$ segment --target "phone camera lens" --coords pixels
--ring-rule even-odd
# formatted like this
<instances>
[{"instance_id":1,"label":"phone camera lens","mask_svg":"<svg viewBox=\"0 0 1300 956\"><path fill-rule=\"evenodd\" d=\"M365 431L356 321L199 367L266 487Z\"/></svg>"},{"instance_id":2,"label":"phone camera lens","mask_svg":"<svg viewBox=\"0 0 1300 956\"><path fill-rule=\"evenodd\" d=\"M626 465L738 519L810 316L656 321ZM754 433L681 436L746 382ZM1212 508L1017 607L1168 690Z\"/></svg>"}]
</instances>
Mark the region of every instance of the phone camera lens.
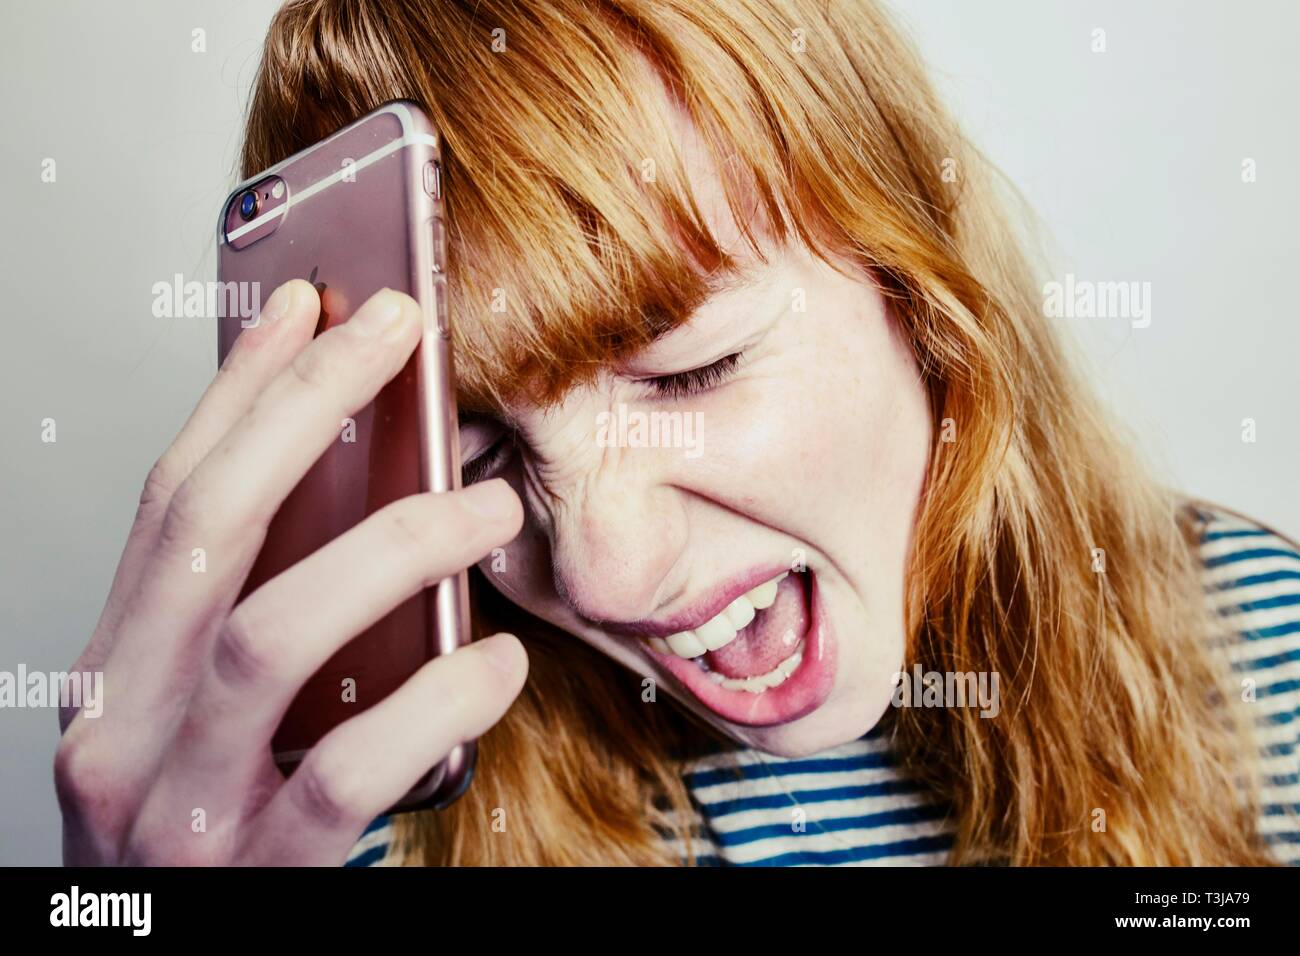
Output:
<instances>
[{"instance_id":1,"label":"phone camera lens","mask_svg":"<svg viewBox=\"0 0 1300 956\"><path fill-rule=\"evenodd\" d=\"M258 194L255 190L249 190L242 195L239 201L239 214L244 221L250 221L256 216L260 206L260 202Z\"/></svg>"}]
</instances>

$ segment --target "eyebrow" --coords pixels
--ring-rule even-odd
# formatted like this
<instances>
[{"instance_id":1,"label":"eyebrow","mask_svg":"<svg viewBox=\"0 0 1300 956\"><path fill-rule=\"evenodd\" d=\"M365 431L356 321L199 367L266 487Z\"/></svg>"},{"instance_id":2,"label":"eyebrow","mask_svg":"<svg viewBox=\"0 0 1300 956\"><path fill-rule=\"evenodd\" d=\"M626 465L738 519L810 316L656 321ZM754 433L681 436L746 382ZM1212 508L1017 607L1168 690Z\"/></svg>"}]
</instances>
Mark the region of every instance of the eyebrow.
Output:
<instances>
[{"instance_id":1,"label":"eyebrow","mask_svg":"<svg viewBox=\"0 0 1300 956\"><path fill-rule=\"evenodd\" d=\"M694 304L685 323L666 328L654 335L652 341L657 342L679 330L683 325L688 324L694 316L714 299L735 293L748 288L759 290L760 294L767 292L775 279L772 270L768 269L767 274L756 278L754 274L760 269L744 266L716 269L703 279L703 292L698 302Z\"/></svg>"},{"instance_id":2,"label":"eyebrow","mask_svg":"<svg viewBox=\"0 0 1300 956\"><path fill-rule=\"evenodd\" d=\"M684 322L664 328L652 335L649 345L655 344L689 324L696 314L716 298L732 294L748 288L757 290L761 296L766 297L775 282L778 270L772 268L773 262L761 259L759 263L718 267L708 274L700 277L702 289L699 301L693 305L689 314ZM493 423L518 428L518 420L507 410L486 410L461 405L458 409L458 426L480 423Z\"/></svg>"},{"instance_id":3,"label":"eyebrow","mask_svg":"<svg viewBox=\"0 0 1300 956\"><path fill-rule=\"evenodd\" d=\"M729 268L714 270L705 280L706 293L704 303L714 297L734 292L749 286L760 286L771 281L771 271L764 277L755 279L753 273L758 270L753 267L741 266L733 266Z\"/></svg>"}]
</instances>

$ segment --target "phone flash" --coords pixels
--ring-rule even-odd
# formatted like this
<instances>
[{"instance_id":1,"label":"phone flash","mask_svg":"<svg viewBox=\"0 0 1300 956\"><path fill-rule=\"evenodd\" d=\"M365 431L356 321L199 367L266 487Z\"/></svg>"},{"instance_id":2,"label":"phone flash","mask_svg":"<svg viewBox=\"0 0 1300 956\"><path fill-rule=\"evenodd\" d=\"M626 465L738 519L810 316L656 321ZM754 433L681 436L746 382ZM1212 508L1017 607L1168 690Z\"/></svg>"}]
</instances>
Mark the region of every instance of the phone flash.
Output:
<instances>
[{"instance_id":1,"label":"phone flash","mask_svg":"<svg viewBox=\"0 0 1300 956\"><path fill-rule=\"evenodd\" d=\"M273 198L278 199L282 198L285 189L283 181L277 181L272 188L271 193Z\"/></svg>"}]
</instances>

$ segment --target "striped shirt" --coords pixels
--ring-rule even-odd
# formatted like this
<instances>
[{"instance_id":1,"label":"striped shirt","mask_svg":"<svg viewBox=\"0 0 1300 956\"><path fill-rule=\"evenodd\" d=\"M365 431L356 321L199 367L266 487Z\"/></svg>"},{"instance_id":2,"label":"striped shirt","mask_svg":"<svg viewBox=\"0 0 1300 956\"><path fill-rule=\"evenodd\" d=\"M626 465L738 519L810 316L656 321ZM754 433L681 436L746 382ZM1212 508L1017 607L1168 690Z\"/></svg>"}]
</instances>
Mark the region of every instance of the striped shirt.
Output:
<instances>
[{"instance_id":1,"label":"striped shirt","mask_svg":"<svg viewBox=\"0 0 1300 956\"><path fill-rule=\"evenodd\" d=\"M943 865L952 847L952 829L946 809L907 777L892 754L889 740L879 726L861 738L810 757L782 759L746 747L695 759L683 765L683 776L698 814L693 845L700 866L866 865ZM1300 866L1300 553L1293 544L1253 522L1227 512L1201 510L1204 525L1200 545L1207 598L1240 637L1228 649L1233 671L1252 683L1261 754L1260 832L1279 861ZM387 818L375 821L351 852L346 866L390 865L396 862L386 851L393 832Z\"/></svg>"}]
</instances>

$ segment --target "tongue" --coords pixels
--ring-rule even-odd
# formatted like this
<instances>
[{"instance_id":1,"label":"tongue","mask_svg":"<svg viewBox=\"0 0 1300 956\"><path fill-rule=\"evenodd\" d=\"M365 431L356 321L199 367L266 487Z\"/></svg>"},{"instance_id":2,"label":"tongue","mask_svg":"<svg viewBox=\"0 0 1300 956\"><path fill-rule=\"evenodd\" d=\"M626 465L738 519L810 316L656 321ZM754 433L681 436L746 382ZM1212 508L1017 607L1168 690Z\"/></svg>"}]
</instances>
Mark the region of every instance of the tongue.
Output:
<instances>
[{"instance_id":1,"label":"tongue","mask_svg":"<svg viewBox=\"0 0 1300 956\"><path fill-rule=\"evenodd\" d=\"M790 574L779 584L775 602L767 609L758 611L754 620L727 645L703 656L709 668L729 678L741 679L766 674L791 655L808 626L806 607L801 574Z\"/></svg>"}]
</instances>

